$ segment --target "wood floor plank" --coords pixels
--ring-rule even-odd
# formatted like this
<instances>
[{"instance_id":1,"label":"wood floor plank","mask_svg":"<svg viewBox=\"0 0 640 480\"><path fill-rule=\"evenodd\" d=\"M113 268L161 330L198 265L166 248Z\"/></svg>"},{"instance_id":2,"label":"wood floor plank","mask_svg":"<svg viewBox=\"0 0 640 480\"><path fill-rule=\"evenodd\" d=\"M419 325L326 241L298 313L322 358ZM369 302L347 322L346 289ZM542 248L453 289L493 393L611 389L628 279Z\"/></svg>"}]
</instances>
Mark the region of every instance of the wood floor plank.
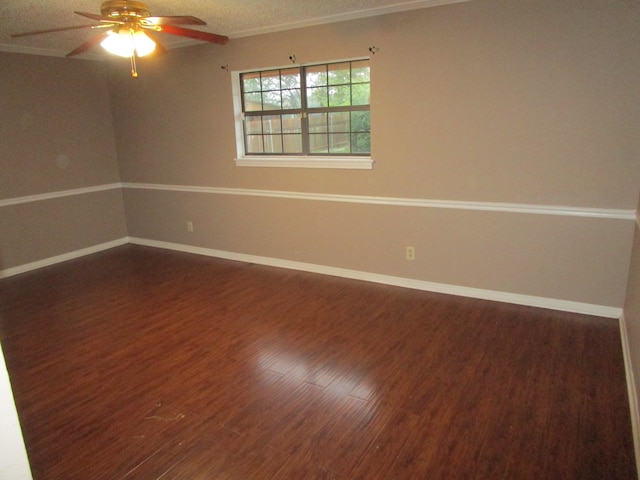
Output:
<instances>
[{"instance_id":1,"label":"wood floor plank","mask_svg":"<svg viewBox=\"0 0 640 480\"><path fill-rule=\"evenodd\" d=\"M395 409L382 429L369 445L367 449L353 465L352 469L347 478L362 480L373 478L387 478L386 474L399 457L410 437L416 434L420 423L420 417L404 409Z\"/></svg>"},{"instance_id":2,"label":"wood floor plank","mask_svg":"<svg viewBox=\"0 0 640 480\"><path fill-rule=\"evenodd\" d=\"M35 480L73 480L233 478L250 479L530 479L637 479L618 323L614 320L437 294L129 245L0 281L0 335Z\"/></svg>"}]
</instances>

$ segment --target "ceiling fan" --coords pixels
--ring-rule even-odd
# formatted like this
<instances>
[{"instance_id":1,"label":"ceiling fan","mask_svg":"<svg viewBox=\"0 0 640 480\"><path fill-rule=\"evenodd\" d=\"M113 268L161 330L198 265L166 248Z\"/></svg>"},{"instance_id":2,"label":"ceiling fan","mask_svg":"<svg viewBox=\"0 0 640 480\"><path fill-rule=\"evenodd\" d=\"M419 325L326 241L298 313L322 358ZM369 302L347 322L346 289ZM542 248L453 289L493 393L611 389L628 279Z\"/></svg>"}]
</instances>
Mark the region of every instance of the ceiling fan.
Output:
<instances>
[{"instance_id":1,"label":"ceiling fan","mask_svg":"<svg viewBox=\"0 0 640 480\"><path fill-rule=\"evenodd\" d=\"M66 55L68 57L80 54L100 43L103 48L112 54L131 58L132 76L138 77L135 62L136 56L141 57L156 51L165 52L165 48L153 34L159 32L219 44L224 44L228 43L228 37L197 30L188 29L177 25L206 25L205 21L192 16L151 16L150 12L143 2L128 0L106 0L101 5L100 14L95 14L77 11L73 12L101 23L96 24L80 25L26 32L12 35L12 37L19 37L61 31L86 28L95 29L105 29L105 31L87 41Z\"/></svg>"}]
</instances>

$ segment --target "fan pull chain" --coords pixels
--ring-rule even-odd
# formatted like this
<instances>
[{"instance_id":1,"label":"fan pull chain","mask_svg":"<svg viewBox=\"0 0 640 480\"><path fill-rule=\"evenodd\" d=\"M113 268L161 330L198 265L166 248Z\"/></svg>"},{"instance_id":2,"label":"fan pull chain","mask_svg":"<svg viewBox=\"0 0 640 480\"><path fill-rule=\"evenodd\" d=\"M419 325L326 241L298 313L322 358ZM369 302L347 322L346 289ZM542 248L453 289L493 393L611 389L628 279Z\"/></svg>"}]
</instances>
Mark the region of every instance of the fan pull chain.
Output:
<instances>
[{"instance_id":1,"label":"fan pull chain","mask_svg":"<svg viewBox=\"0 0 640 480\"><path fill-rule=\"evenodd\" d=\"M131 57L131 74L133 78L138 78L138 74L136 65L135 56L135 52L133 53Z\"/></svg>"}]
</instances>

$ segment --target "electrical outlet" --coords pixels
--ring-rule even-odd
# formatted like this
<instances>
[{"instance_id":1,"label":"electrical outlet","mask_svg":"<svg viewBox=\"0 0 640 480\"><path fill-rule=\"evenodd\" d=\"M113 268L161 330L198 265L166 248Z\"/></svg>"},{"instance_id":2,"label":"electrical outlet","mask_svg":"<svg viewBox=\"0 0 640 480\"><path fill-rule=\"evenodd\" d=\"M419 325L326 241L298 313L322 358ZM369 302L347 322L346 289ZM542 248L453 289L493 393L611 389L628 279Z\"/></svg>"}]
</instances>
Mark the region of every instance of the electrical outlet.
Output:
<instances>
[{"instance_id":1,"label":"electrical outlet","mask_svg":"<svg viewBox=\"0 0 640 480\"><path fill-rule=\"evenodd\" d=\"M194 230L193 226L193 222L191 221L187 221L187 231L189 232L193 232Z\"/></svg>"},{"instance_id":2,"label":"electrical outlet","mask_svg":"<svg viewBox=\"0 0 640 480\"><path fill-rule=\"evenodd\" d=\"M411 246L406 246L405 250L406 260L415 260L415 247Z\"/></svg>"}]
</instances>

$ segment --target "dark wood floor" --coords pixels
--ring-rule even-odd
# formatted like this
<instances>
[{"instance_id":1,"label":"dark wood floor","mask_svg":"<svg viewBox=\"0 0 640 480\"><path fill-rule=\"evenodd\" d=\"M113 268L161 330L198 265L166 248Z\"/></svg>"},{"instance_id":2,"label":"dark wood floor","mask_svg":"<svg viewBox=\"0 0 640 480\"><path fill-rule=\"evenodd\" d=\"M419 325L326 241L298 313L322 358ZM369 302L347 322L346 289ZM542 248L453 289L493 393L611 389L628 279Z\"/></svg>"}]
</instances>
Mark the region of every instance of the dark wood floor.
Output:
<instances>
[{"instance_id":1,"label":"dark wood floor","mask_svg":"<svg viewBox=\"0 0 640 480\"><path fill-rule=\"evenodd\" d=\"M35 479L87 480L112 479L394 479L581 479L636 479L626 387L617 321L442 295L134 246L126 246L0 281L0 332Z\"/></svg>"}]
</instances>

